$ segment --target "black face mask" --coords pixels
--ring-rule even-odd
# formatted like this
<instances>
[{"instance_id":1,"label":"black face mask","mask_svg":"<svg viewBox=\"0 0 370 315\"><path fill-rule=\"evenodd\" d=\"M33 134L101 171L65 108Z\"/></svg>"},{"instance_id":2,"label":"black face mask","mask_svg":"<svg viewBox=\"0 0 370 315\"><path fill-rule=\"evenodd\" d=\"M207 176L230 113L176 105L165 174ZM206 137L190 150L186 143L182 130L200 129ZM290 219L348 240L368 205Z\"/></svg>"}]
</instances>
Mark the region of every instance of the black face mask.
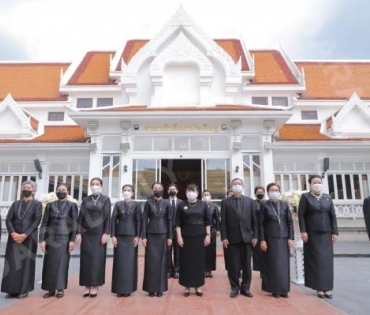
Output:
<instances>
[{"instance_id":1,"label":"black face mask","mask_svg":"<svg viewBox=\"0 0 370 315\"><path fill-rule=\"evenodd\" d=\"M65 199L67 195L67 193L65 192L56 192L56 195L59 200Z\"/></svg>"},{"instance_id":2,"label":"black face mask","mask_svg":"<svg viewBox=\"0 0 370 315\"><path fill-rule=\"evenodd\" d=\"M262 200L264 198L264 194L257 194L256 197L260 200Z\"/></svg>"},{"instance_id":3,"label":"black face mask","mask_svg":"<svg viewBox=\"0 0 370 315\"><path fill-rule=\"evenodd\" d=\"M176 191L169 191L169 196L173 197L176 196Z\"/></svg>"},{"instance_id":4,"label":"black face mask","mask_svg":"<svg viewBox=\"0 0 370 315\"><path fill-rule=\"evenodd\" d=\"M155 190L154 192L153 190L153 195L156 197L161 197L163 194L163 190Z\"/></svg>"},{"instance_id":5,"label":"black face mask","mask_svg":"<svg viewBox=\"0 0 370 315\"><path fill-rule=\"evenodd\" d=\"M22 196L25 197L30 197L32 195L32 191L30 190L22 190Z\"/></svg>"}]
</instances>

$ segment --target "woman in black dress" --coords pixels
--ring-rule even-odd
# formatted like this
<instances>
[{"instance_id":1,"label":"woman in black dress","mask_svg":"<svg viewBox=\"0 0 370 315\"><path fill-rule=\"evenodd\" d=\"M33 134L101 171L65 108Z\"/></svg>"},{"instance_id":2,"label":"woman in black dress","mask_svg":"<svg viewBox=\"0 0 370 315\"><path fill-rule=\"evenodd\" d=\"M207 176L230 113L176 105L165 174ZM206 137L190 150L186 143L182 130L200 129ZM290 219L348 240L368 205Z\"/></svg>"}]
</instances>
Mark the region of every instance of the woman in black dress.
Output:
<instances>
[{"instance_id":1,"label":"woman in black dress","mask_svg":"<svg viewBox=\"0 0 370 315\"><path fill-rule=\"evenodd\" d=\"M1 287L1 291L7 293L6 298L24 298L28 296L28 293L34 289L37 246L38 242L38 232L37 230L42 218L42 203L33 198L37 187L35 182L31 181L26 181L22 183L22 199L14 202L9 209L6 219L6 225L9 236L7 242L5 254L5 262Z\"/></svg>"},{"instance_id":2,"label":"woman in black dress","mask_svg":"<svg viewBox=\"0 0 370 315\"><path fill-rule=\"evenodd\" d=\"M206 203L207 207L208 215L211 219L211 223L210 234L211 234L210 241L210 245L206 247L206 256L205 277L213 278L212 270L216 270L216 237L220 237L220 215L219 210L216 204L210 201L212 197L209 190L204 190L202 193L202 201Z\"/></svg>"},{"instance_id":3,"label":"woman in black dress","mask_svg":"<svg viewBox=\"0 0 370 315\"><path fill-rule=\"evenodd\" d=\"M56 193L58 200L47 204L44 213L40 230L39 240L41 252L45 252L42 274L42 282L41 289L49 291L42 297L47 298L54 296L61 299L64 295L64 289L66 289L68 284L68 274L70 255L74 248L77 228L78 207L76 203L67 200L68 194L68 189L65 183L59 183L56 189Z\"/></svg>"},{"instance_id":4,"label":"woman in black dress","mask_svg":"<svg viewBox=\"0 0 370 315\"><path fill-rule=\"evenodd\" d=\"M260 243L258 242L254 248L253 246L253 270L256 271L260 271L260 277L262 277L262 268L263 264L262 259L262 255L263 255L260 247ZM265 192L265 191L264 187L260 186L256 186L254 190L254 193L256 197L255 201L256 205L256 214L257 220L259 223L259 218L261 205L264 200Z\"/></svg>"},{"instance_id":5,"label":"woman in black dress","mask_svg":"<svg viewBox=\"0 0 370 315\"><path fill-rule=\"evenodd\" d=\"M145 262L144 271L143 290L149 293L150 297L156 296L161 297L164 292L168 290L167 263L167 254L168 246L171 246L172 242L172 213L169 201L162 198L163 194L163 187L162 183L156 182L152 186L153 196L147 200L144 207L142 225L142 243L145 248Z\"/></svg>"},{"instance_id":6,"label":"woman in black dress","mask_svg":"<svg viewBox=\"0 0 370 315\"><path fill-rule=\"evenodd\" d=\"M126 184L122 188L123 201L116 202L113 211L111 219L111 237L114 248L114 252L112 276L112 293L116 293L118 297L128 297L133 292L137 291L138 271L138 244L141 233L142 213L140 204L132 199L132 196L134 192L132 185Z\"/></svg>"},{"instance_id":7,"label":"woman in black dress","mask_svg":"<svg viewBox=\"0 0 370 315\"><path fill-rule=\"evenodd\" d=\"M96 297L98 292L98 287L103 285L105 282L106 246L110 228L110 222L111 202L109 197L102 194L102 180L99 178L93 178L90 182L90 187L92 191L92 195L85 197L82 202L78 219L78 227L76 239L76 243L81 243L80 256L80 278L79 282L81 286L85 286L83 297Z\"/></svg>"},{"instance_id":8,"label":"woman in black dress","mask_svg":"<svg viewBox=\"0 0 370 315\"><path fill-rule=\"evenodd\" d=\"M276 298L283 297L287 298L290 290L290 249L294 244L294 233L292 216L287 202L280 200L280 185L273 183L269 183L266 189L270 199L261 205L260 214L260 246L263 253L263 257L262 290L271 293Z\"/></svg>"},{"instance_id":9,"label":"woman in black dress","mask_svg":"<svg viewBox=\"0 0 370 315\"><path fill-rule=\"evenodd\" d=\"M305 286L316 290L319 298L332 298L332 294L334 273L333 264L334 264L333 245L336 241L338 236L338 232L336 216L334 206L330 196L322 192L322 178L318 175L314 175L309 178L310 192L303 194L300 199L298 210L299 222L302 240L303 241L304 259Z\"/></svg>"},{"instance_id":10,"label":"woman in black dress","mask_svg":"<svg viewBox=\"0 0 370 315\"><path fill-rule=\"evenodd\" d=\"M197 199L198 195L198 186L194 184L189 184L186 189L187 200L179 203L176 213L176 229L179 247L180 261L179 284L185 287L183 295L186 297L190 295L190 288L194 286L197 296L204 296L201 288L205 282L205 271L206 251L205 246L210 245L210 231L211 219L208 214L207 205L203 202Z\"/></svg>"}]
</instances>

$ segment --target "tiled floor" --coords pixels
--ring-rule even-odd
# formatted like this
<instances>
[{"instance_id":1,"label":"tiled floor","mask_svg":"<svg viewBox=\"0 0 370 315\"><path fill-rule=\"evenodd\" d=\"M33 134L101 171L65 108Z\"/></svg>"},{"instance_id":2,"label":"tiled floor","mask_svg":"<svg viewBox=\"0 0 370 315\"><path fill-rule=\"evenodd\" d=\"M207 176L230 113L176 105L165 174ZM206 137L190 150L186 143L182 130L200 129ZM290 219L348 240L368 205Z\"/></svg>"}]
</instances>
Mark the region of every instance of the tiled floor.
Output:
<instances>
[{"instance_id":1,"label":"tiled floor","mask_svg":"<svg viewBox=\"0 0 370 315\"><path fill-rule=\"evenodd\" d=\"M61 314L66 315L91 314L160 315L179 315L186 314L207 315L272 314L277 315L281 314L285 315L294 314L324 315L344 314L344 313L316 297L313 291L306 291L293 284L291 286L291 293L288 299L283 298L277 299L266 293L261 291L261 281L257 272L253 272L253 277L251 290L254 294L254 298L247 298L240 295L234 299L229 298L229 286L222 256L218 256L217 261L218 270L214 272L214 278L206 279L206 284L203 288L204 296L198 297L192 294L188 297L181 296L183 289L174 278L169 280L169 291L165 293L163 297L150 297L141 290L143 263L143 258L140 254L139 263L139 290L127 298L118 298L110 293L112 258L108 259L107 264L106 285L100 288L97 298L82 298L83 288L78 286L78 275L72 276L69 282L69 287L65 292L64 298L60 299L53 298L42 299L43 291L34 292L31 296L23 300L18 300L4 308L0 309L0 314L50 314L54 315Z\"/></svg>"}]
</instances>

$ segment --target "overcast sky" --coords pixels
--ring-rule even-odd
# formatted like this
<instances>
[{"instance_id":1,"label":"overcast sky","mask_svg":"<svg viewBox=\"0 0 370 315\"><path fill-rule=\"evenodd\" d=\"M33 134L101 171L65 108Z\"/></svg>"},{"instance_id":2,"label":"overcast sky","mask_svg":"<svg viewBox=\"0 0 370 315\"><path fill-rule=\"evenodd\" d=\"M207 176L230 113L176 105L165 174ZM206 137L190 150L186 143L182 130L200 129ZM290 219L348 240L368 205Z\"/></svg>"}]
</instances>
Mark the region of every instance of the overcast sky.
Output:
<instances>
[{"instance_id":1,"label":"overcast sky","mask_svg":"<svg viewBox=\"0 0 370 315\"><path fill-rule=\"evenodd\" d=\"M175 13L181 3L197 25L213 38L239 38L242 34L248 48L252 49L265 48L278 48L281 42L289 56L295 60L328 59L363 59L370 60L370 0L258 0L141 0L0 0L0 60L73 61L89 50L116 50L122 47L127 39L149 39L155 35Z\"/></svg>"}]
</instances>

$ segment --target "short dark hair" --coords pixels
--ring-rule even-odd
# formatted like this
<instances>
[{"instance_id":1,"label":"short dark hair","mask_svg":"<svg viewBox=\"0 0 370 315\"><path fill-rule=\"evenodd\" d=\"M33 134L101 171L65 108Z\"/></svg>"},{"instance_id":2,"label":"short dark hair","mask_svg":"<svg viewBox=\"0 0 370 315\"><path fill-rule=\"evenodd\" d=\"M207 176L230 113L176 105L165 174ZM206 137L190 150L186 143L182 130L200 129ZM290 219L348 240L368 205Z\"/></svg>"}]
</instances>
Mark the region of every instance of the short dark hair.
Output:
<instances>
[{"instance_id":1,"label":"short dark hair","mask_svg":"<svg viewBox=\"0 0 370 315\"><path fill-rule=\"evenodd\" d=\"M176 188L177 191L178 189L178 188L177 184L173 183L171 183L168 185L168 189L172 186Z\"/></svg>"},{"instance_id":2,"label":"short dark hair","mask_svg":"<svg viewBox=\"0 0 370 315\"><path fill-rule=\"evenodd\" d=\"M281 189L280 185L273 182L274 183L269 183L266 188L267 192L269 192L270 188L273 186L277 186L279 188L279 192Z\"/></svg>"},{"instance_id":3,"label":"short dark hair","mask_svg":"<svg viewBox=\"0 0 370 315\"><path fill-rule=\"evenodd\" d=\"M130 187L133 193L134 191L133 185L129 184L126 184L122 186L122 191L123 191L125 187Z\"/></svg>"},{"instance_id":4,"label":"short dark hair","mask_svg":"<svg viewBox=\"0 0 370 315\"><path fill-rule=\"evenodd\" d=\"M102 187L103 185L103 183L102 179L98 177L95 177L91 179L90 182L90 186L91 184L91 183L95 180L99 181Z\"/></svg>"},{"instance_id":5,"label":"short dark hair","mask_svg":"<svg viewBox=\"0 0 370 315\"><path fill-rule=\"evenodd\" d=\"M308 184L311 184L313 179L316 178L318 178L322 180L322 177L320 175L317 174L309 176L308 182L310 183Z\"/></svg>"},{"instance_id":6,"label":"short dark hair","mask_svg":"<svg viewBox=\"0 0 370 315\"><path fill-rule=\"evenodd\" d=\"M233 182L237 180L240 180L244 186L244 182L241 178L235 177L237 178L232 179L230 183L230 186L232 186Z\"/></svg>"},{"instance_id":7,"label":"short dark hair","mask_svg":"<svg viewBox=\"0 0 370 315\"><path fill-rule=\"evenodd\" d=\"M202 195L206 192L207 192L212 196L211 192L207 189L205 189L204 191L203 189Z\"/></svg>"},{"instance_id":8,"label":"short dark hair","mask_svg":"<svg viewBox=\"0 0 370 315\"><path fill-rule=\"evenodd\" d=\"M262 186L256 186L254 189L254 193L255 195L257 191L261 189L262 190L265 192L265 188Z\"/></svg>"},{"instance_id":9,"label":"short dark hair","mask_svg":"<svg viewBox=\"0 0 370 315\"><path fill-rule=\"evenodd\" d=\"M56 189L56 190L61 186L67 187L66 188L68 192L69 190L69 189L66 183L62 182L61 182L57 184Z\"/></svg>"},{"instance_id":10,"label":"short dark hair","mask_svg":"<svg viewBox=\"0 0 370 315\"><path fill-rule=\"evenodd\" d=\"M163 188L162 189L164 188L163 184L160 182L154 182L151 187L152 190L154 187L154 185L158 184L159 185Z\"/></svg>"},{"instance_id":11,"label":"short dark hair","mask_svg":"<svg viewBox=\"0 0 370 315\"><path fill-rule=\"evenodd\" d=\"M186 190L195 191L199 192L197 191L199 191L199 187L195 184L193 183L191 183L187 185Z\"/></svg>"}]
</instances>

